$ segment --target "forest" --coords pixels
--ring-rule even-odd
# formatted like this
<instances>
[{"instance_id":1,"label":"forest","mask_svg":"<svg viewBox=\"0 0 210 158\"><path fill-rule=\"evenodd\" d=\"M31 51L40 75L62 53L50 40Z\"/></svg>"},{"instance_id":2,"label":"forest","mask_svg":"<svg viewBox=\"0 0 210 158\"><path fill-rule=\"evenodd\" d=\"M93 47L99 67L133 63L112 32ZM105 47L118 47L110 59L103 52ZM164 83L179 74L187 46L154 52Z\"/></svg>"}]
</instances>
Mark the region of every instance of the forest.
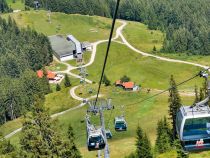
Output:
<instances>
[{"instance_id":1,"label":"forest","mask_svg":"<svg viewBox=\"0 0 210 158\"><path fill-rule=\"evenodd\" d=\"M163 31L166 35L162 50L160 51L167 53L185 53L189 55L210 55L210 13L209 9L210 5L210 0L199 0L201 1L193 0L122 0L120 6L119 13L118 17L122 19L137 21L144 23L148 25L149 29L157 29ZM67 0L63 1L57 0L40 0L40 7L48 9L52 11L69 13L72 14L76 13L83 14L104 16L109 17L113 15L115 5L116 1L112 0L104 1L106 0ZM29 6L34 7L33 0L26 0L25 3Z\"/></svg>"},{"instance_id":2,"label":"forest","mask_svg":"<svg viewBox=\"0 0 210 158\"><path fill-rule=\"evenodd\" d=\"M41 69L52 61L52 49L49 41L47 37L34 31L29 28L25 29L19 29L14 21L10 18L7 20L0 18L0 70L1 74L0 79L0 112L0 124L2 124L9 120L13 120L26 112L26 111L31 109L33 105L36 98L42 98L44 101L44 95L50 92L50 88L46 76L39 80L36 74L36 70Z\"/></svg>"},{"instance_id":3,"label":"forest","mask_svg":"<svg viewBox=\"0 0 210 158\"><path fill-rule=\"evenodd\" d=\"M0 0L0 13L10 12L11 10L8 6L6 2L6 0Z\"/></svg>"}]
</instances>

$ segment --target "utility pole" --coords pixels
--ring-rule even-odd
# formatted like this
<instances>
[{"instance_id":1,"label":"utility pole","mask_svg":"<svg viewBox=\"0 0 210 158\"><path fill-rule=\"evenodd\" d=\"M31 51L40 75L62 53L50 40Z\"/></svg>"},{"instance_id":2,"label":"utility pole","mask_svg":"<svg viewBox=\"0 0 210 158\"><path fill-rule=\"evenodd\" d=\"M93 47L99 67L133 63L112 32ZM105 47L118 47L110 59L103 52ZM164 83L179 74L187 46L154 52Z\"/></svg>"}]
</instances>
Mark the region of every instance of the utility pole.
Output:
<instances>
[{"instance_id":1,"label":"utility pole","mask_svg":"<svg viewBox=\"0 0 210 158\"><path fill-rule=\"evenodd\" d=\"M106 135L105 126L104 119L103 110L104 109L100 108L100 116L101 126L105 141L106 147L105 145L104 154L104 158L110 158L109 151L109 147Z\"/></svg>"},{"instance_id":2,"label":"utility pole","mask_svg":"<svg viewBox=\"0 0 210 158\"><path fill-rule=\"evenodd\" d=\"M48 20L51 25L51 11L49 9L47 14L48 16Z\"/></svg>"}]
</instances>

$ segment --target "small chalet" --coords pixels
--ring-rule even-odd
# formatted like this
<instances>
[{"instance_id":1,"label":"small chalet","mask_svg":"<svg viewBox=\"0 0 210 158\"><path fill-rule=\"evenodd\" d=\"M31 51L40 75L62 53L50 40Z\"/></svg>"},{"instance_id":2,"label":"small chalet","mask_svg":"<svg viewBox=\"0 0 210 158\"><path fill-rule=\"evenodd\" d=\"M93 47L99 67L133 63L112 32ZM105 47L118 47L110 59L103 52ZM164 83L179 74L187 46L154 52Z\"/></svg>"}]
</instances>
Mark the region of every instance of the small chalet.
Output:
<instances>
[{"instance_id":1,"label":"small chalet","mask_svg":"<svg viewBox=\"0 0 210 158\"><path fill-rule=\"evenodd\" d=\"M133 89L135 86L134 82L123 82L123 84L122 85L125 90L133 90Z\"/></svg>"},{"instance_id":2,"label":"small chalet","mask_svg":"<svg viewBox=\"0 0 210 158\"><path fill-rule=\"evenodd\" d=\"M121 88L122 84L122 81L121 80L117 80L115 83L115 86L120 86Z\"/></svg>"},{"instance_id":3,"label":"small chalet","mask_svg":"<svg viewBox=\"0 0 210 158\"><path fill-rule=\"evenodd\" d=\"M123 90L134 91L138 91L139 90L139 86L135 85L135 83L133 82L122 82L121 80L117 80L115 83L115 86L119 87L123 87L125 89Z\"/></svg>"}]
</instances>

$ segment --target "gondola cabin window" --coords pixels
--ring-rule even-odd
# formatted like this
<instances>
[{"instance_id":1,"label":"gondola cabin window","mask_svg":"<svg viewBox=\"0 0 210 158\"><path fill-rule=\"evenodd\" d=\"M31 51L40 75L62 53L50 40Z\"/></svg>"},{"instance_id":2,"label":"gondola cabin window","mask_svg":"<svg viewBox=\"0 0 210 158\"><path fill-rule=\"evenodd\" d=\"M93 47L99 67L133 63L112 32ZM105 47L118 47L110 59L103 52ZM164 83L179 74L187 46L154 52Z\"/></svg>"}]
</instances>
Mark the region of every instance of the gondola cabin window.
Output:
<instances>
[{"instance_id":1,"label":"gondola cabin window","mask_svg":"<svg viewBox=\"0 0 210 158\"><path fill-rule=\"evenodd\" d=\"M203 118L194 118L186 119L183 132L183 139L197 139L205 137L209 137L210 135L210 127L209 129L210 123L210 117L205 117Z\"/></svg>"}]
</instances>

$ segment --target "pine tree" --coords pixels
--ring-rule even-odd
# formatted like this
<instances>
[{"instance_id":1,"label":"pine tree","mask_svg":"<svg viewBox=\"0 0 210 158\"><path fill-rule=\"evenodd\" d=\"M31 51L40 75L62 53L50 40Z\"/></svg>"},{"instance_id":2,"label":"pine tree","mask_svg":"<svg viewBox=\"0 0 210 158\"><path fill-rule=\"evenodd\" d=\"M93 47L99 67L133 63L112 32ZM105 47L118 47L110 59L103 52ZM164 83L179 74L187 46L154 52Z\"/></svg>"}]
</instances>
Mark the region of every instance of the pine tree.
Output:
<instances>
[{"instance_id":1,"label":"pine tree","mask_svg":"<svg viewBox=\"0 0 210 158\"><path fill-rule=\"evenodd\" d=\"M181 106L181 101L178 90L177 89L176 83L173 77L173 76L172 74L170 81L170 87L171 87L169 91L169 111L170 119L172 120L171 125L172 123L173 138L176 138L177 137L176 128L176 116L177 112Z\"/></svg>"},{"instance_id":2,"label":"pine tree","mask_svg":"<svg viewBox=\"0 0 210 158\"><path fill-rule=\"evenodd\" d=\"M176 148L177 154L177 158L189 158L189 155L186 153L185 153L179 140L175 140L174 143L174 144Z\"/></svg>"},{"instance_id":3,"label":"pine tree","mask_svg":"<svg viewBox=\"0 0 210 158\"><path fill-rule=\"evenodd\" d=\"M194 103L195 103L199 102L198 89L196 84L195 87L195 99Z\"/></svg>"},{"instance_id":4,"label":"pine tree","mask_svg":"<svg viewBox=\"0 0 210 158\"><path fill-rule=\"evenodd\" d=\"M20 141L21 149L22 156L43 157L43 156L52 157L58 157L62 148L62 142L60 138L57 134L54 129L54 123L47 112L43 107L42 103L39 101L37 101L33 111L33 114L28 116L25 118L25 122L23 124L23 128L21 133L21 137Z\"/></svg>"},{"instance_id":5,"label":"pine tree","mask_svg":"<svg viewBox=\"0 0 210 158\"><path fill-rule=\"evenodd\" d=\"M153 52L156 52L157 50L155 46L153 48Z\"/></svg>"},{"instance_id":6,"label":"pine tree","mask_svg":"<svg viewBox=\"0 0 210 158\"><path fill-rule=\"evenodd\" d=\"M200 88L200 90L199 97L200 95L199 99L201 102L204 98L204 93L202 88Z\"/></svg>"},{"instance_id":7,"label":"pine tree","mask_svg":"<svg viewBox=\"0 0 210 158\"><path fill-rule=\"evenodd\" d=\"M72 126L71 125L70 123L67 134L70 145L71 157L72 158L81 158L81 156L79 150L77 148L75 143L74 142L75 138Z\"/></svg>"},{"instance_id":8,"label":"pine tree","mask_svg":"<svg viewBox=\"0 0 210 158\"><path fill-rule=\"evenodd\" d=\"M43 106L43 103L38 100L37 101L33 110L32 115L27 114L29 115L25 118L25 120L23 124L23 130L22 128L20 143L21 147L20 156L23 157L59 157L64 158L68 157L73 158L79 158L81 157L79 152L77 149L75 143L74 145L72 134L69 135L70 140L66 141L62 140L60 135L58 133L56 127L56 122L51 119L50 116Z\"/></svg>"},{"instance_id":9,"label":"pine tree","mask_svg":"<svg viewBox=\"0 0 210 158\"><path fill-rule=\"evenodd\" d=\"M111 83L109 79L108 79L106 75L104 75L103 78L103 82L101 82L105 84L105 86L110 86L110 82Z\"/></svg>"},{"instance_id":10,"label":"pine tree","mask_svg":"<svg viewBox=\"0 0 210 158\"><path fill-rule=\"evenodd\" d=\"M70 87L71 85L69 77L66 73L65 75L64 79L64 83L65 87Z\"/></svg>"},{"instance_id":11,"label":"pine tree","mask_svg":"<svg viewBox=\"0 0 210 158\"><path fill-rule=\"evenodd\" d=\"M0 158L1 156L4 157L3 155L4 155L11 156L9 157L15 156L16 153L15 148L10 142L11 141L7 141L3 136L1 132L0 135Z\"/></svg>"},{"instance_id":12,"label":"pine tree","mask_svg":"<svg viewBox=\"0 0 210 158\"><path fill-rule=\"evenodd\" d=\"M129 82L130 80L130 78L128 76L124 75L120 80L123 82Z\"/></svg>"},{"instance_id":13,"label":"pine tree","mask_svg":"<svg viewBox=\"0 0 210 158\"><path fill-rule=\"evenodd\" d=\"M203 92L204 90L203 94L204 92L204 97L207 97L208 95L208 81L205 77L205 80L203 84Z\"/></svg>"},{"instance_id":14,"label":"pine tree","mask_svg":"<svg viewBox=\"0 0 210 158\"><path fill-rule=\"evenodd\" d=\"M138 126L137 129L137 139L136 146L137 148L136 153L136 157L139 158L152 158L151 147L151 145L147 136L143 131L141 128L141 127Z\"/></svg>"},{"instance_id":15,"label":"pine tree","mask_svg":"<svg viewBox=\"0 0 210 158\"><path fill-rule=\"evenodd\" d=\"M155 143L156 148L159 153L163 153L170 150L171 148L172 141L171 138L171 131L168 124L166 117L164 117L164 120L160 119L162 120L158 121L157 131L157 135L156 144Z\"/></svg>"},{"instance_id":16,"label":"pine tree","mask_svg":"<svg viewBox=\"0 0 210 158\"><path fill-rule=\"evenodd\" d=\"M58 84L56 84L56 91L60 91L61 90L61 86Z\"/></svg>"}]
</instances>

